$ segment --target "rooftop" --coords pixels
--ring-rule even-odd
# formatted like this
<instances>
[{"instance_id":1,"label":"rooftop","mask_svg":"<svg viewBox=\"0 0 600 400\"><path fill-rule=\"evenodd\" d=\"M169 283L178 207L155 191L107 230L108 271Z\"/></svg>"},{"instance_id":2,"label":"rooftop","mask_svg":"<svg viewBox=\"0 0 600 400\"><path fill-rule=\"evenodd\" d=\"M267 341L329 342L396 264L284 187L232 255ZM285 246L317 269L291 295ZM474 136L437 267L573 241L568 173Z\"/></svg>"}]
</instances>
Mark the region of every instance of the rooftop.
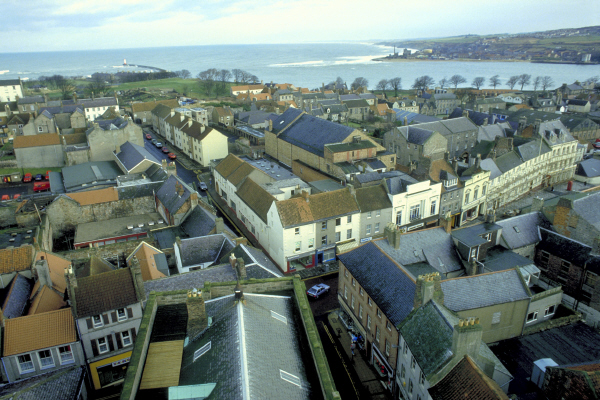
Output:
<instances>
[{"instance_id":1,"label":"rooftop","mask_svg":"<svg viewBox=\"0 0 600 400\"><path fill-rule=\"evenodd\" d=\"M151 213L111 219L102 221L85 223L77 225L76 230L74 244L75 245L106 239L114 239L120 237L147 232L151 230L159 227L159 221L162 221L162 217L157 213Z\"/></svg>"},{"instance_id":2,"label":"rooftop","mask_svg":"<svg viewBox=\"0 0 600 400\"><path fill-rule=\"evenodd\" d=\"M135 303L138 301L136 295L132 276L129 268L123 268L86 277L77 278L77 287L73 289L75 293L77 318L83 318L122 308Z\"/></svg>"}]
</instances>

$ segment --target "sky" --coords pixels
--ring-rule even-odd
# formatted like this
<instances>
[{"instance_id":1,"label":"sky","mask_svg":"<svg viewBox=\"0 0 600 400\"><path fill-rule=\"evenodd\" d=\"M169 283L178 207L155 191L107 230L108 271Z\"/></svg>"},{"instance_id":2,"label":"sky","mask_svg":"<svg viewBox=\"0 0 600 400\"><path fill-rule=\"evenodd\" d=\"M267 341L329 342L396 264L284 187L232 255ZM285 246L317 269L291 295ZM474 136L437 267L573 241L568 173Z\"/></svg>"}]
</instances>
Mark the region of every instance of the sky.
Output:
<instances>
[{"instance_id":1,"label":"sky","mask_svg":"<svg viewBox=\"0 0 600 400\"><path fill-rule=\"evenodd\" d=\"M103 0L0 0L0 14L11 18L4 18L0 26L1 52L25 52L198 45L292 43L341 41L376 41L475 34L515 33L590 26L600 24L600 0L476 0L394 0L385 2L362 0Z\"/></svg>"}]
</instances>

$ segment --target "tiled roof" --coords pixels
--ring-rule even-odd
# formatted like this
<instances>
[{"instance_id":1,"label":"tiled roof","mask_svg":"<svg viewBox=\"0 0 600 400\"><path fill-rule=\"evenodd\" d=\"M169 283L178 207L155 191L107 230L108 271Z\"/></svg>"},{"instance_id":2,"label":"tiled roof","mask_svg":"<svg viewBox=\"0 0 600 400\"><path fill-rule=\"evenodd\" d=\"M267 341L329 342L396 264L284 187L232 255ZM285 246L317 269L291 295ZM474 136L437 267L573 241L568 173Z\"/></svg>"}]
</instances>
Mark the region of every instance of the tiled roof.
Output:
<instances>
[{"instance_id":1,"label":"tiled roof","mask_svg":"<svg viewBox=\"0 0 600 400\"><path fill-rule=\"evenodd\" d=\"M152 114L157 116L159 119L163 119L170 115L171 111L171 107L166 106L168 105L161 104L157 104L152 110Z\"/></svg>"},{"instance_id":2,"label":"tiled roof","mask_svg":"<svg viewBox=\"0 0 600 400\"><path fill-rule=\"evenodd\" d=\"M77 341L77 336L74 319L70 307L65 309L12 319L6 320L5 325L3 355L8 356L51 347L63 344L71 343Z\"/></svg>"},{"instance_id":3,"label":"tiled roof","mask_svg":"<svg viewBox=\"0 0 600 400\"><path fill-rule=\"evenodd\" d=\"M444 293L444 305L454 312L486 307L493 305L514 302L528 299L529 296L517 271L513 269L503 271L445 280L441 282L441 286Z\"/></svg>"},{"instance_id":4,"label":"tiled roof","mask_svg":"<svg viewBox=\"0 0 600 400\"><path fill-rule=\"evenodd\" d=\"M60 138L58 134L52 133L42 134L21 136L17 136L14 138L13 145L15 149L33 147L55 145L60 145Z\"/></svg>"},{"instance_id":5,"label":"tiled roof","mask_svg":"<svg viewBox=\"0 0 600 400\"><path fill-rule=\"evenodd\" d=\"M220 162L215 168L216 171L226 179L241 165L245 162L236 156L232 154L230 154Z\"/></svg>"},{"instance_id":6,"label":"tiled roof","mask_svg":"<svg viewBox=\"0 0 600 400\"><path fill-rule=\"evenodd\" d=\"M128 172L145 160L148 160L154 163L160 164L159 160L147 150L142 146L137 145L128 141L120 146L120 152L115 155L118 159L126 169Z\"/></svg>"},{"instance_id":7,"label":"tiled roof","mask_svg":"<svg viewBox=\"0 0 600 400\"><path fill-rule=\"evenodd\" d=\"M6 318L15 318L19 317L23 314L31 293L33 285L33 280L27 278L20 274L16 274L8 288L8 292L2 307L3 316Z\"/></svg>"},{"instance_id":8,"label":"tiled roof","mask_svg":"<svg viewBox=\"0 0 600 400\"><path fill-rule=\"evenodd\" d=\"M56 254L49 252L41 251L36 253L36 260L41 260L42 257L47 260L48 265L53 287L56 290L61 293L64 293L66 286L66 282L64 274L64 269L69 267L71 265L71 261L63 258Z\"/></svg>"},{"instance_id":9,"label":"tiled roof","mask_svg":"<svg viewBox=\"0 0 600 400\"><path fill-rule=\"evenodd\" d=\"M132 276L129 268L122 268L116 270L77 279L77 287L75 290L77 318L81 318L99 314L108 311L126 307L137 302L136 294Z\"/></svg>"},{"instance_id":10,"label":"tiled roof","mask_svg":"<svg viewBox=\"0 0 600 400\"><path fill-rule=\"evenodd\" d=\"M33 260L33 246L29 245L24 245L20 247L9 249L0 249L0 274L22 271L30 268Z\"/></svg>"},{"instance_id":11,"label":"tiled roof","mask_svg":"<svg viewBox=\"0 0 600 400\"><path fill-rule=\"evenodd\" d=\"M69 193L64 195L74 200L83 206L88 205L97 204L116 201L119 200L118 191L112 187L100 189L80 192Z\"/></svg>"},{"instance_id":12,"label":"tiled roof","mask_svg":"<svg viewBox=\"0 0 600 400\"><path fill-rule=\"evenodd\" d=\"M45 312L57 310L67 305L66 304L61 296L53 290L48 287L49 286L44 285L36 296L31 304L28 315L40 314Z\"/></svg>"},{"instance_id":13,"label":"tiled roof","mask_svg":"<svg viewBox=\"0 0 600 400\"><path fill-rule=\"evenodd\" d=\"M171 174L168 179L164 183L156 193L156 197L169 212L172 215L178 211L188 199L193 191L188 185L179 178ZM177 192L177 183L183 188L183 194L180 196Z\"/></svg>"},{"instance_id":14,"label":"tiled roof","mask_svg":"<svg viewBox=\"0 0 600 400\"><path fill-rule=\"evenodd\" d=\"M356 200L360 209L361 213L391 208L392 206L384 186L380 185L370 186L356 189Z\"/></svg>"},{"instance_id":15,"label":"tiled roof","mask_svg":"<svg viewBox=\"0 0 600 400\"><path fill-rule=\"evenodd\" d=\"M310 195L308 197L308 201L303 197L292 198L276 202L276 207L283 225L285 227L318 221L357 212L359 211L358 205L348 189L339 190Z\"/></svg>"},{"instance_id":16,"label":"tiled roof","mask_svg":"<svg viewBox=\"0 0 600 400\"><path fill-rule=\"evenodd\" d=\"M496 222L496 224L502 226L502 242L508 249L516 249L530 245L536 245L541 239L538 230L538 226L549 227L549 223L548 222L541 212L531 212L533 213L524 214Z\"/></svg>"},{"instance_id":17,"label":"tiled roof","mask_svg":"<svg viewBox=\"0 0 600 400\"><path fill-rule=\"evenodd\" d=\"M277 200L263 188L251 179L246 179L239 187L236 193L239 198L259 216L263 222L267 223L267 214L273 202Z\"/></svg>"},{"instance_id":18,"label":"tiled roof","mask_svg":"<svg viewBox=\"0 0 600 400\"><path fill-rule=\"evenodd\" d=\"M257 169L257 168L246 162L242 163L236 170L231 173L227 179L232 184L237 187L245 178Z\"/></svg>"},{"instance_id":19,"label":"tiled roof","mask_svg":"<svg viewBox=\"0 0 600 400\"><path fill-rule=\"evenodd\" d=\"M143 280L146 281L165 277L165 274L164 274L158 270L154 256L158 254L162 254L162 252L143 241L131 254L127 259L127 263L133 257L135 256L139 262Z\"/></svg>"},{"instance_id":20,"label":"tiled roof","mask_svg":"<svg viewBox=\"0 0 600 400\"><path fill-rule=\"evenodd\" d=\"M391 322L396 325L402 322L409 314L413 308L416 284L406 273L371 241L350 251L338 255L339 259Z\"/></svg>"},{"instance_id":21,"label":"tiled roof","mask_svg":"<svg viewBox=\"0 0 600 400\"><path fill-rule=\"evenodd\" d=\"M433 387L428 389L429 393L433 400L462 400L466 399L489 400L508 400L508 397L502 390L495 381L491 379L477 366L469 356L465 355L463 359L441 380Z\"/></svg>"}]
</instances>

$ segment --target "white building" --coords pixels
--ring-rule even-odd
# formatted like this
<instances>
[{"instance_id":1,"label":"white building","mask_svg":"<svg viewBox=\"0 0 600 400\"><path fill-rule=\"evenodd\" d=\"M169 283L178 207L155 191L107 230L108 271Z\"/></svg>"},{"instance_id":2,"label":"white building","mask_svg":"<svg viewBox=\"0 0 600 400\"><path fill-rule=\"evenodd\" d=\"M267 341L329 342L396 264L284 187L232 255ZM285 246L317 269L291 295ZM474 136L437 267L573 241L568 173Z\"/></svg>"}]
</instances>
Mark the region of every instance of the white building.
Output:
<instances>
[{"instance_id":1,"label":"white building","mask_svg":"<svg viewBox=\"0 0 600 400\"><path fill-rule=\"evenodd\" d=\"M17 100L17 98L23 98L23 91L22 82L20 78L18 79L4 80L0 80L0 102L13 102Z\"/></svg>"},{"instance_id":2,"label":"white building","mask_svg":"<svg viewBox=\"0 0 600 400\"><path fill-rule=\"evenodd\" d=\"M409 231L436 224L439 218L439 208L442 183L434 183L428 180L420 182L408 175L402 175L386 179L386 184L389 198L392 204L393 209L392 216L392 221L403 230Z\"/></svg>"}]
</instances>

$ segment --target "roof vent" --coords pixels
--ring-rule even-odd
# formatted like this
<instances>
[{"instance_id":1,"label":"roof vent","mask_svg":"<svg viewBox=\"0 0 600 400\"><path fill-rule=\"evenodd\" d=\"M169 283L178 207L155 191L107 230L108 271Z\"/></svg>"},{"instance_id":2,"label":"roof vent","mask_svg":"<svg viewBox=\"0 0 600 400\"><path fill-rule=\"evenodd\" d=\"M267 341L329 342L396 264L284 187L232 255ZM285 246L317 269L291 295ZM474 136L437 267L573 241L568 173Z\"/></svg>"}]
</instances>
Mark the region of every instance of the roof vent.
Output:
<instances>
[{"instance_id":1,"label":"roof vent","mask_svg":"<svg viewBox=\"0 0 600 400\"><path fill-rule=\"evenodd\" d=\"M133 229L133 225L129 225L128 224L127 229L131 229L129 230Z\"/></svg>"},{"instance_id":2,"label":"roof vent","mask_svg":"<svg viewBox=\"0 0 600 400\"><path fill-rule=\"evenodd\" d=\"M16 234L18 233L15 232L11 233L12 238L13 237L16 237L18 235Z\"/></svg>"},{"instance_id":3,"label":"roof vent","mask_svg":"<svg viewBox=\"0 0 600 400\"><path fill-rule=\"evenodd\" d=\"M32 232L32 230L27 230L27 232L25 233L31 234Z\"/></svg>"},{"instance_id":4,"label":"roof vent","mask_svg":"<svg viewBox=\"0 0 600 400\"><path fill-rule=\"evenodd\" d=\"M161 219L159 219L158 222L158 224L162 224L165 222Z\"/></svg>"},{"instance_id":5,"label":"roof vent","mask_svg":"<svg viewBox=\"0 0 600 400\"><path fill-rule=\"evenodd\" d=\"M514 226L513 229L514 229L516 233L520 233L520 229L516 226Z\"/></svg>"},{"instance_id":6,"label":"roof vent","mask_svg":"<svg viewBox=\"0 0 600 400\"><path fill-rule=\"evenodd\" d=\"M153 221L152 221L148 222L149 227L150 226L152 226L156 223Z\"/></svg>"},{"instance_id":7,"label":"roof vent","mask_svg":"<svg viewBox=\"0 0 600 400\"><path fill-rule=\"evenodd\" d=\"M16 239L13 238L9 239L9 242L14 242L15 240Z\"/></svg>"},{"instance_id":8,"label":"roof vent","mask_svg":"<svg viewBox=\"0 0 600 400\"><path fill-rule=\"evenodd\" d=\"M139 223L138 226L140 228L144 227L144 224L143 223Z\"/></svg>"},{"instance_id":9,"label":"roof vent","mask_svg":"<svg viewBox=\"0 0 600 400\"><path fill-rule=\"evenodd\" d=\"M282 380L286 381L295 385L299 387L301 387L301 382L299 378L300 377L298 377L280 369L280 376Z\"/></svg>"}]
</instances>

